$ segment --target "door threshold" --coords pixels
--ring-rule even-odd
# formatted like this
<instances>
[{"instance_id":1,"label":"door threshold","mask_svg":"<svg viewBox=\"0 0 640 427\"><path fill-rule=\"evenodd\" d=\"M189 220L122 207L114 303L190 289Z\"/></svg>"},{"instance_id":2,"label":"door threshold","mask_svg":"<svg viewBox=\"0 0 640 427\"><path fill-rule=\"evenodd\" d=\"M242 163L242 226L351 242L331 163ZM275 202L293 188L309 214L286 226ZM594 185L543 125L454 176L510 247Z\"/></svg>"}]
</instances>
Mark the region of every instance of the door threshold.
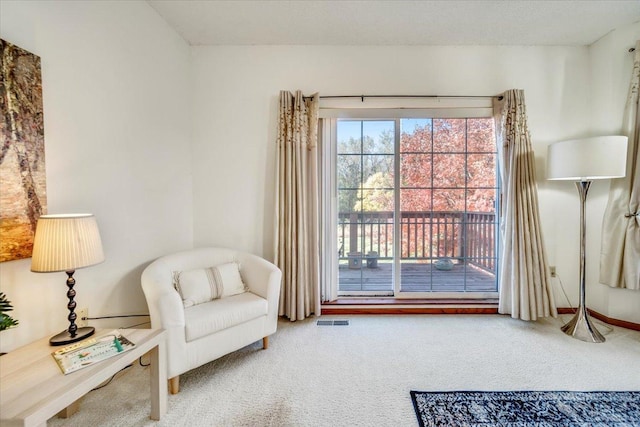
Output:
<instances>
[{"instance_id":1,"label":"door threshold","mask_svg":"<svg viewBox=\"0 0 640 427\"><path fill-rule=\"evenodd\" d=\"M341 315L350 314L498 314L498 300L493 298L481 299L409 299L382 297L378 298L364 297L342 297L332 301L323 303L321 309L323 315L337 314Z\"/></svg>"},{"instance_id":2,"label":"door threshold","mask_svg":"<svg viewBox=\"0 0 640 427\"><path fill-rule=\"evenodd\" d=\"M323 302L322 306L329 305L395 305L399 304L404 305L453 305L466 305L470 304L479 305L484 305L488 304L497 306L498 302L498 298L427 298L419 299L411 298L379 297L339 297L335 300L327 302Z\"/></svg>"}]
</instances>

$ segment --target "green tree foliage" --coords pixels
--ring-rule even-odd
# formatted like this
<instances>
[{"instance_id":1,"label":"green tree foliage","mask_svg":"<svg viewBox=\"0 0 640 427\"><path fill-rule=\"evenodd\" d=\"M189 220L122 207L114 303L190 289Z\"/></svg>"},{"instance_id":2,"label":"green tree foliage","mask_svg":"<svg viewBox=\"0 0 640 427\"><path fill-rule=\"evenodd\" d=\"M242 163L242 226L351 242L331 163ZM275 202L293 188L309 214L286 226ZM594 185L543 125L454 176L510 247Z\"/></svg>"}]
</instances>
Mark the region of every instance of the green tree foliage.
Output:
<instances>
[{"instance_id":1,"label":"green tree foliage","mask_svg":"<svg viewBox=\"0 0 640 427\"><path fill-rule=\"evenodd\" d=\"M8 299L4 293L0 292L0 331L7 329L13 326L17 326L19 322L11 317L5 313L13 310L13 307Z\"/></svg>"},{"instance_id":2,"label":"green tree foliage","mask_svg":"<svg viewBox=\"0 0 640 427\"><path fill-rule=\"evenodd\" d=\"M362 182L367 182L374 174L383 173L392 174L393 168L393 133L389 131L384 131L375 139L367 135L362 138L351 138L339 142L338 146L337 183L340 191L339 204L339 212L351 212L358 201L359 192L363 187Z\"/></svg>"}]
</instances>

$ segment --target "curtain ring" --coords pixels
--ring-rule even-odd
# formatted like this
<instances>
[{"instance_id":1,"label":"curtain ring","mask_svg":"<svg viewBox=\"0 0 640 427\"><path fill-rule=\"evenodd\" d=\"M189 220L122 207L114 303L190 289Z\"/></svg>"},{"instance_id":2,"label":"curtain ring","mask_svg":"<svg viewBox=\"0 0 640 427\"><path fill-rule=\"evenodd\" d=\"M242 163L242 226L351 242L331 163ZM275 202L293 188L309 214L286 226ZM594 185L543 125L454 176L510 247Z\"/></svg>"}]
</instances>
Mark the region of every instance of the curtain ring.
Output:
<instances>
[{"instance_id":1,"label":"curtain ring","mask_svg":"<svg viewBox=\"0 0 640 427\"><path fill-rule=\"evenodd\" d=\"M636 213L625 214L625 218L640 217L640 212L634 212Z\"/></svg>"}]
</instances>

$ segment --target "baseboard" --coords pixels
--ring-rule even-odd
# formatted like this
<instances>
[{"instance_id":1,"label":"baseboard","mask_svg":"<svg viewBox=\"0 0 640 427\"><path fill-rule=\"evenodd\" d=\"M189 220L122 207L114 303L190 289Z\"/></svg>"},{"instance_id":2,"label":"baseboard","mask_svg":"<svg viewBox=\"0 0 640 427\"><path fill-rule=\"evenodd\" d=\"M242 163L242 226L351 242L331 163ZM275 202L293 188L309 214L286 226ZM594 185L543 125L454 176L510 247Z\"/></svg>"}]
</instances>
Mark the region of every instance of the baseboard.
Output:
<instances>
[{"instance_id":1,"label":"baseboard","mask_svg":"<svg viewBox=\"0 0 640 427\"><path fill-rule=\"evenodd\" d=\"M498 314L497 301L492 299L480 300L469 299L465 300L409 300L390 298L340 298L340 299L322 304L321 311L322 315L391 315L414 314ZM640 324L606 316L593 310L589 309L589 313L595 318L608 324L640 332ZM573 314L576 309L567 307L560 307L557 314Z\"/></svg>"},{"instance_id":2,"label":"baseboard","mask_svg":"<svg viewBox=\"0 0 640 427\"><path fill-rule=\"evenodd\" d=\"M640 331L640 324L623 320L618 319L609 317L602 314L592 309L588 309L589 314L594 318L611 325L637 331ZM575 309L567 307L561 307L557 309L559 314L571 314L575 313Z\"/></svg>"}]
</instances>

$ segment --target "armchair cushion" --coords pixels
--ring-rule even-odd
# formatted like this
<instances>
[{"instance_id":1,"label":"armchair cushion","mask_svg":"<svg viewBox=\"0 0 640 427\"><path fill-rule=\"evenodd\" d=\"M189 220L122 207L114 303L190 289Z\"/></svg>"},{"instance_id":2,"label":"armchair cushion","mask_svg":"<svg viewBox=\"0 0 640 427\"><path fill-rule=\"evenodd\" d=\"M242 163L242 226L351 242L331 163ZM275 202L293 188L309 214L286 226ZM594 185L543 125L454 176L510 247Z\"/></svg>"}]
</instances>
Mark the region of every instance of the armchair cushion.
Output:
<instances>
[{"instance_id":1,"label":"armchair cushion","mask_svg":"<svg viewBox=\"0 0 640 427\"><path fill-rule=\"evenodd\" d=\"M223 297L232 296L245 292L247 288L240 274L240 265L236 262L229 262L212 267L183 271L173 271L174 286L181 296L185 308L211 301Z\"/></svg>"},{"instance_id":2,"label":"armchair cushion","mask_svg":"<svg viewBox=\"0 0 640 427\"><path fill-rule=\"evenodd\" d=\"M245 292L236 295L215 300L205 303L186 308L184 311L185 317L185 329L186 341L190 342L197 339L214 333L246 322L267 314L268 310L268 305L267 300L250 292ZM210 316L206 314L209 312L215 312L216 316Z\"/></svg>"}]
</instances>

